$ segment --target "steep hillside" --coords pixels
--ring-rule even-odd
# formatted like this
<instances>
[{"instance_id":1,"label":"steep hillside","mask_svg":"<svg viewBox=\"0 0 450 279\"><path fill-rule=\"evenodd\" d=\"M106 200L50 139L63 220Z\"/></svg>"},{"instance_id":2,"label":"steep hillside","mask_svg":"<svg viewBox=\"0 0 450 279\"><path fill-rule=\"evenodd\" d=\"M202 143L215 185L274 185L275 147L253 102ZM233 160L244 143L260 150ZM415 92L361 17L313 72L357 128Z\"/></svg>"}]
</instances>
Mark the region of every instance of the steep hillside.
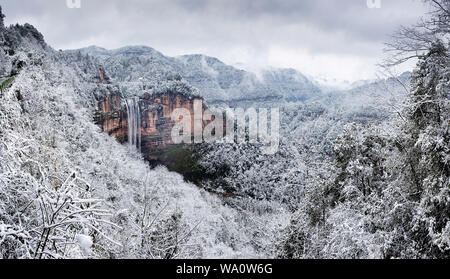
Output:
<instances>
[{"instance_id":1,"label":"steep hillside","mask_svg":"<svg viewBox=\"0 0 450 279\"><path fill-rule=\"evenodd\" d=\"M173 58L165 56L159 52L149 47L139 46L127 47L115 50L108 50L94 46L83 49L70 51L68 53L78 53L87 54L98 59L99 63L105 68L115 82L146 82L158 80L162 77L170 77L174 79L182 79L199 90L199 94L210 103L239 101L244 100L258 101L265 100L276 100L285 99L290 101L295 100L304 100L321 92L302 74L290 69L274 69L265 71L262 79L252 73L229 66L215 58L202 55L186 55Z\"/></svg>"},{"instance_id":2,"label":"steep hillside","mask_svg":"<svg viewBox=\"0 0 450 279\"><path fill-rule=\"evenodd\" d=\"M112 90L121 90L122 87L99 83L100 66L94 58L76 53L57 52L46 46L42 36L30 25L6 27L0 24L0 71L5 77L15 76L14 81L6 87L0 96L0 258L129 258L270 257L272 249L267 233L271 234L270 226L285 222L278 211L254 216L223 205L219 199L206 193L194 185L186 183L181 176L161 167L151 170L141 156L105 133L94 123L94 115L99 99ZM177 81L164 78L155 78L157 83L164 89ZM124 89L123 94L133 94L134 83ZM258 231L265 231L265 237L254 238Z\"/></svg>"}]
</instances>

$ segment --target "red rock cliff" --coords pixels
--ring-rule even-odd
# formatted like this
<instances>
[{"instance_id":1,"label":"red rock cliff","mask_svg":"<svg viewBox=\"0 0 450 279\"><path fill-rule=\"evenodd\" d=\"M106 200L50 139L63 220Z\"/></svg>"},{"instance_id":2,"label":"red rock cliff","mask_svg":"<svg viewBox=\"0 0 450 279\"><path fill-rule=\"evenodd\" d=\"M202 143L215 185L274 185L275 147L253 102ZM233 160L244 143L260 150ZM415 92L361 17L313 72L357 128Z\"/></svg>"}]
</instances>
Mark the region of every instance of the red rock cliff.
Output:
<instances>
[{"instance_id":1,"label":"red rock cliff","mask_svg":"<svg viewBox=\"0 0 450 279\"><path fill-rule=\"evenodd\" d=\"M204 101L200 98L190 98L181 94L167 93L154 95L145 94L139 98L141 142L140 145L144 157L150 161L154 159L154 155L173 143L171 136L172 129L177 122L172 120L171 116L174 110L178 108L184 108L191 112L191 131L194 131L194 101L199 100ZM124 102L118 94L110 94L99 102L98 111L96 115L96 121L104 132L115 137L122 143L128 142L128 113ZM203 113L206 109L203 105L202 109ZM208 123L202 121L204 127Z\"/></svg>"}]
</instances>

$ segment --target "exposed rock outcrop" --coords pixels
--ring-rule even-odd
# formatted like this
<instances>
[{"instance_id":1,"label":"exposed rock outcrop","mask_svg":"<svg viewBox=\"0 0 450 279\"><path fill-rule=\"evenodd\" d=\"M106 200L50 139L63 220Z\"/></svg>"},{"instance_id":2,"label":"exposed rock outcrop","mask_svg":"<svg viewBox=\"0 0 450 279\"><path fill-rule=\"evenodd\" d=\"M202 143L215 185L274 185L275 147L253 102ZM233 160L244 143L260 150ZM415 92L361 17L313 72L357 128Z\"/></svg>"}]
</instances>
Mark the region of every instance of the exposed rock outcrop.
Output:
<instances>
[{"instance_id":1,"label":"exposed rock outcrop","mask_svg":"<svg viewBox=\"0 0 450 279\"><path fill-rule=\"evenodd\" d=\"M108 84L110 83L110 79L106 74L104 69L102 68L100 68L99 71L99 75L96 81L98 82L96 83Z\"/></svg>"},{"instance_id":2,"label":"exposed rock outcrop","mask_svg":"<svg viewBox=\"0 0 450 279\"><path fill-rule=\"evenodd\" d=\"M138 103L140 115L139 124L139 128L140 140L139 144L144 157L151 162L157 160L155 156L169 146L174 145L171 135L172 129L177 122L172 120L171 116L175 109L182 108L187 109L191 114L191 131L194 131L194 102L197 100L203 103L202 99L175 93L164 93L152 95L146 93L139 98ZM119 93L112 93L105 96L99 103L98 111L96 114L96 121L103 131L113 136L123 143L128 142L130 121L129 111L126 105L126 100L121 97ZM202 115L206 108L202 105ZM209 123L202 121L203 127Z\"/></svg>"}]
</instances>

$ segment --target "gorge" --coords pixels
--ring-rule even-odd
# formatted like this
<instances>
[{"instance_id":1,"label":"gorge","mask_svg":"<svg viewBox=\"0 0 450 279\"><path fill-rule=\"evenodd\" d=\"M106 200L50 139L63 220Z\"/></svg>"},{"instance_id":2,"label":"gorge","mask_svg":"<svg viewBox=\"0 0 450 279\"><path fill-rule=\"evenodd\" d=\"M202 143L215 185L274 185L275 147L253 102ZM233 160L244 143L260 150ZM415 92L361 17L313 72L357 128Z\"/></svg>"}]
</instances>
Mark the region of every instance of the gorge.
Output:
<instances>
[{"instance_id":1,"label":"gorge","mask_svg":"<svg viewBox=\"0 0 450 279\"><path fill-rule=\"evenodd\" d=\"M200 97L194 97L186 94L168 91L168 92L155 94L145 93L140 96L125 97L119 92L111 90L99 100L98 108L95 114L95 121L104 132L116 138L120 143L129 145L130 149L141 153L145 160L149 162L151 166L164 165L170 169L184 175L187 180L196 181L191 172L195 169L196 165L195 152L191 150L190 146L175 144L172 139L171 134L173 127L182 120L172 120L172 113L177 109L185 109L189 111L191 115L191 124L193 128L196 120L194 114L194 102L199 101L203 104L203 99ZM209 122L201 120L203 129ZM202 105L202 112L205 112L206 106ZM195 178L202 174L195 174Z\"/></svg>"}]
</instances>

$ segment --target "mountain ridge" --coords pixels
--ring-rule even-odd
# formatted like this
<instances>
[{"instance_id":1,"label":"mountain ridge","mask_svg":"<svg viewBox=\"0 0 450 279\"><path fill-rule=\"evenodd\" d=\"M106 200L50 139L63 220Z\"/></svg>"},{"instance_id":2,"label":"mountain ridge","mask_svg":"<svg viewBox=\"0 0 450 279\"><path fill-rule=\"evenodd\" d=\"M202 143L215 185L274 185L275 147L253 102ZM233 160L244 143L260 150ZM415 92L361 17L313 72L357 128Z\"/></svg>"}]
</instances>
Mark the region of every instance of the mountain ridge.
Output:
<instances>
[{"instance_id":1,"label":"mountain ridge","mask_svg":"<svg viewBox=\"0 0 450 279\"><path fill-rule=\"evenodd\" d=\"M241 99L263 99L268 97L277 99L282 98L289 100L303 100L308 98L312 95L320 93L320 89L313 84L306 76L293 69L273 69L265 71L265 79L261 80L255 73L236 68L223 62L218 58L200 54L191 54L172 57L166 56L152 47L138 45L109 50L95 46L74 50L66 50L65 52L72 53L79 52L90 55L99 59L113 79L120 74L115 72L118 68L112 58L117 58L122 61L118 62L127 69L133 68L136 77L125 76L118 79L122 81L137 81L141 78L150 80L149 73L163 72L179 74L190 84L199 89L201 95L208 101L237 101ZM284 81L289 81L289 90L286 90L286 86L279 86ZM286 72L287 76L279 75ZM297 81L293 76L298 76ZM136 79L138 75L142 77Z\"/></svg>"},{"instance_id":2,"label":"mountain ridge","mask_svg":"<svg viewBox=\"0 0 450 279\"><path fill-rule=\"evenodd\" d=\"M142 45L134 45L109 50L95 45L80 49L64 51L71 53L80 52L100 59L99 63L104 65L107 71L113 78L121 73L113 73L119 68L114 64L118 58L124 71L133 72L133 76L129 75L118 78L119 81L136 82L148 79L152 79L151 75L158 75L162 74L170 76L180 75L186 82L199 90L200 96L210 103L234 103L240 100L251 101L265 100L269 99L288 102L303 101L316 98L334 92L342 92L359 90L376 85L391 79L398 79L408 83L410 74L406 72L395 78L356 81L342 88L323 85L319 81L304 74L293 68L283 68L269 67L256 73L225 64L220 59L202 54L189 54L171 57L151 47Z\"/></svg>"}]
</instances>

